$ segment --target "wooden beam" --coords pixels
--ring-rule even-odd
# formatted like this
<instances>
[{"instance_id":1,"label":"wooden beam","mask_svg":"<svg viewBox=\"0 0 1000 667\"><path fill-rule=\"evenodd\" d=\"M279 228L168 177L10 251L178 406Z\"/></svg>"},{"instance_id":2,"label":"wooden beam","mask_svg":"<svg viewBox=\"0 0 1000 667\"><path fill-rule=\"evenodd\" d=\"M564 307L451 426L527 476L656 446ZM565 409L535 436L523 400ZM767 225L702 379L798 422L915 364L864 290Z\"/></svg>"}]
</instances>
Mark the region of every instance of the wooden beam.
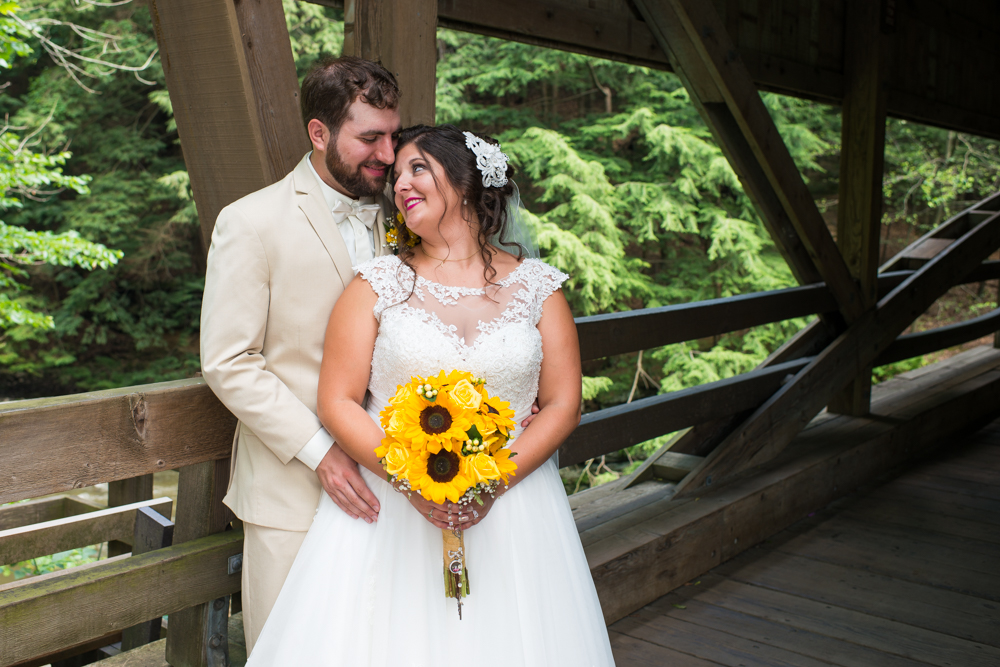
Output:
<instances>
[{"instance_id":1,"label":"wooden beam","mask_svg":"<svg viewBox=\"0 0 1000 667\"><path fill-rule=\"evenodd\" d=\"M142 476L110 482L108 486L108 507L115 507L148 500L153 498L153 474L148 474ZM130 544L113 539L108 545L108 556L115 556L132 551Z\"/></svg>"},{"instance_id":2,"label":"wooden beam","mask_svg":"<svg viewBox=\"0 0 1000 667\"><path fill-rule=\"evenodd\" d=\"M281 0L150 0L149 9L186 163L199 214L205 252L208 248L217 213L226 205L285 176L309 148L299 106L298 83Z\"/></svg>"},{"instance_id":3,"label":"wooden beam","mask_svg":"<svg viewBox=\"0 0 1000 667\"><path fill-rule=\"evenodd\" d=\"M562 468L639 443L684 427L751 409L765 400L777 390L785 380L807 364L807 360L796 360L679 391L642 399L629 403L586 414L577 428L559 449L559 463Z\"/></svg>"},{"instance_id":4,"label":"wooden beam","mask_svg":"<svg viewBox=\"0 0 1000 667\"><path fill-rule=\"evenodd\" d=\"M436 35L438 0L348 0L345 4L345 32L344 53L380 62L395 75L401 91L400 112L403 128L418 123L434 125L437 51Z\"/></svg>"},{"instance_id":5,"label":"wooden beam","mask_svg":"<svg viewBox=\"0 0 1000 667\"><path fill-rule=\"evenodd\" d=\"M91 567L82 566L61 572L52 577L27 579L3 586L0 598L0 652L5 664L16 663L125 628L155 617L170 614L173 627L173 614L194 604L227 595L240 589L240 574L228 574L229 557L242 553L243 532L234 531L180 544L141 555L96 563Z\"/></svg>"},{"instance_id":6,"label":"wooden beam","mask_svg":"<svg viewBox=\"0 0 1000 667\"><path fill-rule=\"evenodd\" d=\"M879 366L919 356L981 338L1000 330L1000 307L970 320L898 337L873 363L873 366Z\"/></svg>"},{"instance_id":7,"label":"wooden beam","mask_svg":"<svg viewBox=\"0 0 1000 667\"><path fill-rule=\"evenodd\" d=\"M0 531L0 564L9 564L72 549L114 540L132 544L137 512L142 508L151 508L169 518L173 502L170 498L161 498L49 521Z\"/></svg>"},{"instance_id":8,"label":"wooden beam","mask_svg":"<svg viewBox=\"0 0 1000 667\"><path fill-rule=\"evenodd\" d=\"M694 340L779 321L821 313L837 312L836 302L823 283L805 286L661 307L576 318L582 360L586 360L649 349L672 343Z\"/></svg>"},{"instance_id":9,"label":"wooden beam","mask_svg":"<svg viewBox=\"0 0 1000 667\"><path fill-rule=\"evenodd\" d=\"M678 498L697 494L771 458L784 449L795 436L849 380L874 361L910 323L954 284L959 282L1000 245L1000 214L995 214L972 229L879 301L876 309L868 311L758 409L708 456L703 464L678 486Z\"/></svg>"},{"instance_id":10,"label":"wooden beam","mask_svg":"<svg viewBox=\"0 0 1000 667\"><path fill-rule=\"evenodd\" d=\"M885 75L888 57L888 38L882 34L883 5L865 0L845 0L844 93L842 112L842 132L839 189L837 212L837 243L853 278L859 282L862 301L866 309L878 300L877 276L880 252L880 238L883 203L882 187L886 114L886 94ZM833 412L860 416L868 412L871 389L871 369L866 369L830 402L829 409Z\"/></svg>"},{"instance_id":11,"label":"wooden beam","mask_svg":"<svg viewBox=\"0 0 1000 667\"><path fill-rule=\"evenodd\" d=\"M178 501L174 542L181 543L208 537L223 532L235 517L222 501L228 486L231 460L225 459L196 464L181 469L178 486ZM229 664L228 629L227 622L230 598L226 595L171 613L166 648L166 659L173 667L215 667Z\"/></svg>"},{"instance_id":12,"label":"wooden beam","mask_svg":"<svg viewBox=\"0 0 1000 667\"><path fill-rule=\"evenodd\" d=\"M171 546L173 537L174 524L170 521L169 516L163 516L146 508L138 508L135 517L132 554L139 555ZM121 644L121 651L127 651L160 639L162 624L161 616L157 617L123 630Z\"/></svg>"},{"instance_id":13,"label":"wooden beam","mask_svg":"<svg viewBox=\"0 0 1000 667\"><path fill-rule=\"evenodd\" d=\"M817 272L836 298L840 312L848 323L856 320L864 310L860 294L799 172L762 101L754 84L723 24L711 3L688 0L636 0L636 5L679 75L760 212L772 236L798 279L813 282Z\"/></svg>"},{"instance_id":14,"label":"wooden beam","mask_svg":"<svg viewBox=\"0 0 1000 667\"><path fill-rule=\"evenodd\" d=\"M63 518L104 509L95 503L64 495L51 498L44 498L0 507L0 531Z\"/></svg>"},{"instance_id":15,"label":"wooden beam","mask_svg":"<svg viewBox=\"0 0 1000 667\"><path fill-rule=\"evenodd\" d=\"M236 420L199 378L58 397L0 403L0 503L31 498L182 467L200 462L226 458L230 455ZM46 449L47 457L38 457L40 447Z\"/></svg>"}]
</instances>

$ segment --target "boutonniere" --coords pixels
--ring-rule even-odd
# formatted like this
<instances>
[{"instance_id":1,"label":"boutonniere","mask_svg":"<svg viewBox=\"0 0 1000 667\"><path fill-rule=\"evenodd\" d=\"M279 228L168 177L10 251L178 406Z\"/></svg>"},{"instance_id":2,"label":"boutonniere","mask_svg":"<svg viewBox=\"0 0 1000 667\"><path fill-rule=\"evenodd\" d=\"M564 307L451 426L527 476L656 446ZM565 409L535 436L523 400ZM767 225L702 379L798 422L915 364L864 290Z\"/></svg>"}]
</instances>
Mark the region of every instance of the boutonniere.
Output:
<instances>
[{"instance_id":1,"label":"boutonniere","mask_svg":"<svg viewBox=\"0 0 1000 667\"><path fill-rule=\"evenodd\" d=\"M394 254L398 254L400 241L402 240L406 247L412 248L420 243L420 237L415 234L406 227L405 222L401 213L397 213L395 219L396 225L391 227L387 230L385 239L388 246L393 250Z\"/></svg>"}]
</instances>

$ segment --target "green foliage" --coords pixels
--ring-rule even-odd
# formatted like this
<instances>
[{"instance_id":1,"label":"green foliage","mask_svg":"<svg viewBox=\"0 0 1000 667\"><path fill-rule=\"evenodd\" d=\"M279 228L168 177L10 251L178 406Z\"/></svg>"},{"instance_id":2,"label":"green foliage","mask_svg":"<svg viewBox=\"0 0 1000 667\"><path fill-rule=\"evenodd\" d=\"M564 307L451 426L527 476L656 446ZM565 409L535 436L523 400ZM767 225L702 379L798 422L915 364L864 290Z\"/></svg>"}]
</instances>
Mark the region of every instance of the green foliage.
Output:
<instances>
[{"instance_id":1,"label":"green foliage","mask_svg":"<svg viewBox=\"0 0 1000 667\"><path fill-rule=\"evenodd\" d=\"M0 565L0 579L18 579L67 569L99 560L103 545L99 544L40 557L18 563L7 565Z\"/></svg>"},{"instance_id":2,"label":"green foliage","mask_svg":"<svg viewBox=\"0 0 1000 667\"><path fill-rule=\"evenodd\" d=\"M916 227L918 232L923 233L990 193L1000 189L1000 146L997 142L966 134L920 125L902 120L890 119L887 124L887 135L885 159L886 173L883 189L889 212L884 222L903 221Z\"/></svg>"}]
</instances>

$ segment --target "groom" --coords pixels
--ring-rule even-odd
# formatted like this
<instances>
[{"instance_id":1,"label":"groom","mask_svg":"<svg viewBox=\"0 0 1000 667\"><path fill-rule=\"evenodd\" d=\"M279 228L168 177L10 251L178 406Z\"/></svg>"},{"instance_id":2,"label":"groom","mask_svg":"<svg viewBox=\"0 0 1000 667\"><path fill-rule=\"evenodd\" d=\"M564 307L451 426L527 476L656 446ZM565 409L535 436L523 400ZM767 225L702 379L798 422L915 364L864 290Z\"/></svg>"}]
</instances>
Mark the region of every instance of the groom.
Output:
<instances>
[{"instance_id":1,"label":"groom","mask_svg":"<svg viewBox=\"0 0 1000 667\"><path fill-rule=\"evenodd\" d=\"M349 515L371 522L377 518L379 504L360 476L357 464L340 449L316 417L317 387L326 325L336 300L353 277L352 267L386 251L382 195L394 161L395 137L400 128L399 91L395 77L379 64L353 57L343 57L320 65L304 79L301 92L302 113L313 148L285 178L226 207L218 216L209 253L201 323L201 355L203 374L210 388L239 419L233 447L230 485L224 501L244 523L245 539L242 578L244 624L248 651L252 649L295 558L324 491Z\"/></svg>"}]
</instances>

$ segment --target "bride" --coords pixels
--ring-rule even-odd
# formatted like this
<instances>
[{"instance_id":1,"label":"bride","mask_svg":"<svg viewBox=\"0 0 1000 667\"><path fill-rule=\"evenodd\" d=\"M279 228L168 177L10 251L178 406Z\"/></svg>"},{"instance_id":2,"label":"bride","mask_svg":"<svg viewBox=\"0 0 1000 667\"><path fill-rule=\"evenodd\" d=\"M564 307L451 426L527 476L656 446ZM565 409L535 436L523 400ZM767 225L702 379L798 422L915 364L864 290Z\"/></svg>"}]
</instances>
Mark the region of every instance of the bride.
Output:
<instances>
[{"instance_id":1,"label":"bride","mask_svg":"<svg viewBox=\"0 0 1000 667\"><path fill-rule=\"evenodd\" d=\"M518 245L495 241L509 238L510 167L496 142L446 126L416 126L402 131L396 153L394 199L408 230L422 238L418 246L365 262L335 306L327 331L319 390L319 416L341 447L357 461L380 506L376 523L353 521L324 494L312 525L247 666L493 666L584 667L614 665L601 608L553 455L580 420L580 359L574 321L560 287L567 276L538 260L524 258ZM486 379L488 392L511 403L517 425L529 415L536 395L540 410L527 428L518 427L511 445L518 468L508 487L480 506L436 505L414 493L396 492L373 452L383 437L378 415L401 383L455 369ZM454 599L444 597L441 528L463 528L471 595L463 600L461 621ZM490 243L519 250L517 257Z\"/></svg>"}]
</instances>

